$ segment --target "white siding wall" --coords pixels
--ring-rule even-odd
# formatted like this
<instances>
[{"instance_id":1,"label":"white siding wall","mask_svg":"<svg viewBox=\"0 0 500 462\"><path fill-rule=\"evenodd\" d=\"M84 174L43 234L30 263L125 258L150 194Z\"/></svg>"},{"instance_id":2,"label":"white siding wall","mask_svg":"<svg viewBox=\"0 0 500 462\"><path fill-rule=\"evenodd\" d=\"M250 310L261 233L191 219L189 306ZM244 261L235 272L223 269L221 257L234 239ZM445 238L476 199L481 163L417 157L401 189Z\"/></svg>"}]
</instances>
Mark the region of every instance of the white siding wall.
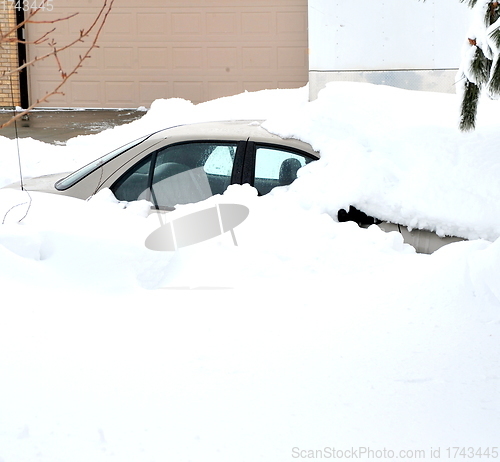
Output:
<instances>
[{"instance_id":1,"label":"white siding wall","mask_svg":"<svg viewBox=\"0 0 500 462\"><path fill-rule=\"evenodd\" d=\"M429 82L445 76L449 79L459 65L461 49L468 27L470 11L468 7L457 0L383 0L364 2L355 2L348 0L309 0L309 24L310 72L311 82L314 86L316 81L321 85L330 80L341 79L364 80L390 84L392 80L406 81L406 85L411 87L412 74L418 76L419 85L422 86L422 71L427 71ZM404 78L391 77L384 71L401 71L406 73ZM454 84L447 81L448 86ZM312 88L313 93L318 91Z\"/></svg>"}]
</instances>

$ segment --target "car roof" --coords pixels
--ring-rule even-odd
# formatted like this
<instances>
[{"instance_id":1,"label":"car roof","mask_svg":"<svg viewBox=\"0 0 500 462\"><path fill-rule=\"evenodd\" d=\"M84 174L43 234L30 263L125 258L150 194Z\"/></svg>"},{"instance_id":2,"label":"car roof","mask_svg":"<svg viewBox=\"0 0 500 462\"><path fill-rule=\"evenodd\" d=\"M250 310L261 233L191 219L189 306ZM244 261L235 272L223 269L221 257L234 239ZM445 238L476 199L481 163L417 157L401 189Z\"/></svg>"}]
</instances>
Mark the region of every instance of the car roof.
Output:
<instances>
[{"instance_id":1,"label":"car roof","mask_svg":"<svg viewBox=\"0 0 500 462\"><path fill-rule=\"evenodd\" d=\"M319 159L319 153L315 151L309 144L300 140L292 138L283 138L277 135L271 133L262 127L263 120L232 120L228 121L218 121L194 123L176 126L161 130L151 135L150 139L167 139L171 142L190 140L233 140L237 141L245 139L259 143L279 144L285 146L301 150Z\"/></svg>"}]
</instances>

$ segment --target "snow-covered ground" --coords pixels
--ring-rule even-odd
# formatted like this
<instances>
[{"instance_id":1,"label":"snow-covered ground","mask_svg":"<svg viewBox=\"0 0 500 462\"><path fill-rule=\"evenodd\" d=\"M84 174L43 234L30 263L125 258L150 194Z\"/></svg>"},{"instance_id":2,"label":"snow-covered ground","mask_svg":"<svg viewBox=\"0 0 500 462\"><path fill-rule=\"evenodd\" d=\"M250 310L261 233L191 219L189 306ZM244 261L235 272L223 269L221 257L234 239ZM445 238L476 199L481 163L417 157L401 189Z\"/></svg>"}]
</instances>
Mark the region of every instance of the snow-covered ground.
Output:
<instances>
[{"instance_id":1,"label":"snow-covered ground","mask_svg":"<svg viewBox=\"0 0 500 462\"><path fill-rule=\"evenodd\" d=\"M322 153L322 159L301 170L297 181L262 198L248 185L230 187L223 197L177 208L176 214L183 215L218 200L244 204L251 210L248 219L235 230L239 246L234 247L230 234L170 253L148 251L143 240L159 224L147 215L148 203L138 201L125 209L105 190L88 201L5 189L0 191L0 379L0 462L135 461L286 461L327 458L450 460L469 458L473 447L476 460L499 459L500 397L500 158L496 149L500 135L497 102L482 101L476 131L465 134L457 131L457 99L452 95L416 92L366 84L331 83L315 102L307 102L307 88L247 93L198 105L177 99L156 101L142 119L98 134L70 139L64 147L20 139L23 173L28 176L72 170L127 141L160 128L187 122L223 119L264 119L269 131L306 140ZM428 255L416 254L397 234L335 221L336 210L351 204L383 219L469 238ZM16 142L0 137L0 186L19 180Z\"/></svg>"}]
</instances>

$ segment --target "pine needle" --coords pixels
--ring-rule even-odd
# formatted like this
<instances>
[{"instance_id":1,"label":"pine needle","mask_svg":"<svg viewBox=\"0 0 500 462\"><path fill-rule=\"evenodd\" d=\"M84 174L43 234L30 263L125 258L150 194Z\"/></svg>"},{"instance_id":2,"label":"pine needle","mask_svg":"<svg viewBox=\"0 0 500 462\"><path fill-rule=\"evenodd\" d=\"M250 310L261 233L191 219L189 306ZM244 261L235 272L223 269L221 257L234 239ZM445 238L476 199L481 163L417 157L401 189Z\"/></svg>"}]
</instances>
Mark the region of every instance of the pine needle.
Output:
<instances>
[{"instance_id":1,"label":"pine needle","mask_svg":"<svg viewBox=\"0 0 500 462\"><path fill-rule=\"evenodd\" d=\"M500 29L496 28L498 29L496 29L490 33L490 37L493 41L496 47L499 48L500 48Z\"/></svg>"},{"instance_id":2,"label":"pine needle","mask_svg":"<svg viewBox=\"0 0 500 462\"><path fill-rule=\"evenodd\" d=\"M496 96L500 95L500 60L496 60L496 61L493 68L488 85L488 90L491 96Z\"/></svg>"},{"instance_id":3,"label":"pine needle","mask_svg":"<svg viewBox=\"0 0 500 462\"><path fill-rule=\"evenodd\" d=\"M470 67L469 69L472 76L473 74L476 83L480 88L488 82L490 74L492 62L485 56L482 50L478 47L477 47L473 58L470 63Z\"/></svg>"},{"instance_id":4,"label":"pine needle","mask_svg":"<svg viewBox=\"0 0 500 462\"><path fill-rule=\"evenodd\" d=\"M464 132L466 131L470 131L475 129L475 124L478 104L480 92L479 87L475 84L467 80L465 84L465 90L463 96L461 107L460 123L459 126L460 130Z\"/></svg>"}]
</instances>

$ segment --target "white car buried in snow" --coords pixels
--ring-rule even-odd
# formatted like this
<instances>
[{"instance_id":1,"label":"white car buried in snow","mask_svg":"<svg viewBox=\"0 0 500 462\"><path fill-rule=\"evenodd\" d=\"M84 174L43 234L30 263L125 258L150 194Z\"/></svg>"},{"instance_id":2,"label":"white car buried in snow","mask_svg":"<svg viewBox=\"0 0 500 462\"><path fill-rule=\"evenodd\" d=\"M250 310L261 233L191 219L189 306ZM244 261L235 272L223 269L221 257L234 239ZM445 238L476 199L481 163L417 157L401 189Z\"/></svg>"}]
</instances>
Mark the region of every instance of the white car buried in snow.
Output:
<instances>
[{"instance_id":1,"label":"white car buried in snow","mask_svg":"<svg viewBox=\"0 0 500 462\"><path fill-rule=\"evenodd\" d=\"M297 170L320 157L308 143L293 139L286 139L270 133L261 127L261 123L253 121L227 121L202 123L178 126L159 131L131 142L101 157L72 173L60 173L26 180L23 185L26 190L47 192L85 199L108 187L118 200L130 202L143 198L151 202L156 210L173 210L175 205L201 201L212 195L222 194L230 184L249 184L256 188L260 196L266 194L276 187L290 185L297 177ZM351 206L348 210L338 210L338 221L353 221L362 226L377 224L385 231L396 231L401 233L405 241L415 247L418 252L430 253L446 244L461 239L450 237L441 238L432 232L423 230L409 230L401 225L384 222L368 216ZM20 187L19 182L8 187Z\"/></svg>"}]
</instances>

